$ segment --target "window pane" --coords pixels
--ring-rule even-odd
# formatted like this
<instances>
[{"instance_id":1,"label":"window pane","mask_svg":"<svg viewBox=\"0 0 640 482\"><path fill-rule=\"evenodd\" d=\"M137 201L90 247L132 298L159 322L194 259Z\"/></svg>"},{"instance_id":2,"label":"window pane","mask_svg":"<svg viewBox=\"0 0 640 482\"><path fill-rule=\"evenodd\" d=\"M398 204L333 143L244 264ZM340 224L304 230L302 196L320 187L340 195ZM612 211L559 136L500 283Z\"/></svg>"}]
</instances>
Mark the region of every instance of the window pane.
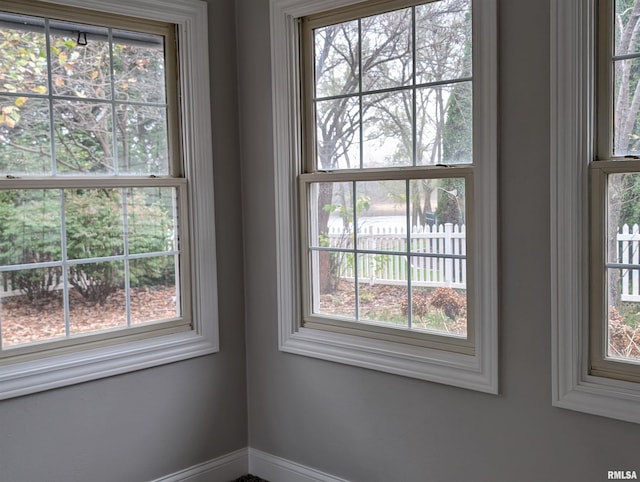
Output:
<instances>
[{"instance_id":1,"label":"window pane","mask_svg":"<svg viewBox=\"0 0 640 482\"><path fill-rule=\"evenodd\" d=\"M124 261L111 261L82 264L75 264L69 267L68 274L70 287L69 300L69 318L71 334L92 332L121 327L125 327L127 323L126 308L126 299L124 287Z\"/></svg>"},{"instance_id":2,"label":"window pane","mask_svg":"<svg viewBox=\"0 0 640 482\"><path fill-rule=\"evenodd\" d=\"M356 213L358 232L358 249L363 250L406 252L407 241L406 181L370 181L356 183Z\"/></svg>"},{"instance_id":3,"label":"window pane","mask_svg":"<svg viewBox=\"0 0 640 482\"><path fill-rule=\"evenodd\" d=\"M120 255L124 254L122 192L118 189L82 189L72 190L65 190L65 222L67 237L67 255L69 259L84 259Z\"/></svg>"},{"instance_id":4,"label":"window pane","mask_svg":"<svg viewBox=\"0 0 640 482\"><path fill-rule=\"evenodd\" d=\"M123 31L113 30L113 55L114 81L116 92L116 99L152 103L165 103L165 86L164 40L162 36Z\"/></svg>"},{"instance_id":5,"label":"window pane","mask_svg":"<svg viewBox=\"0 0 640 482\"><path fill-rule=\"evenodd\" d=\"M316 116L317 168L325 170L337 169L360 168L360 118L358 97L315 102Z\"/></svg>"},{"instance_id":6,"label":"window pane","mask_svg":"<svg viewBox=\"0 0 640 482\"><path fill-rule=\"evenodd\" d=\"M415 269L414 275L418 286L422 283L426 286L440 286L466 289L466 235L464 227L454 226L450 224L432 226L420 231L411 232L412 251L423 255L412 258L412 265Z\"/></svg>"},{"instance_id":7,"label":"window pane","mask_svg":"<svg viewBox=\"0 0 640 482\"><path fill-rule=\"evenodd\" d=\"M412 17L411 8L407 8L361 19L362 51L362 85L363 91L375 90L406 85L411 85L413 76L412 33Z\"/></svg>"},{"instance_id":8,"label":"window pane","mask_svg":"<svg viewBox=\"0 0 640 482\"><path fill-rule=\"evenodd\" d=\"M640 226L636 223L631 226L624 224L616 229L616 226L611 226L613 229L608 239L610 239L608 254L609 253L610 262L626 264L640 265ZM613 219L609 222L614 223Z\"/></svg>"},{"instance_id":9,"label":"window pane","mask_svg":"<svg viewBox=\"0 0 640 482\"><path fill-rule=\"evenodd\" d=\"M312 293L313 313L335 315L355 320L356 315L355 274L354 257L353 253L349 253L333 251L311 251Z\"/></svg>"},{"instance_id":10,"label":"window pane","mask_svg":"<svg viewBox=\"0 0 640 482\"><path fill-rule=\"evenodd\" d=\"M442 0L416 6L416 64L417 84L462 78L471 76L472 68L472 54L471 43L472 39L471 0Z\"/></svg>"},{"instance_id":11,"label":"window pane","mask_svg":"<svg viewBox=\"0 0 640 482\"><path fill-rule=\"evenodd\" d=\"M131 323L134 324L171 319L180 315L179 299L177 290L176 267L176 256L162 256L158 257L148 257L130 260L129 264L130 274L130 289Z\"/></svg>"},{"instance_id":12,"label":"window pane","mask_svg":"<svg viewBox=\"0 0 640 482\"><path fill-rule=\"evenodd\" d=\"M50 42L53 95L60 95L84 98L107 99L111 98L110 54L108 29L80 24L50 21Z\"/></svg>"},{"instance_id":13,"label":"window pane","mask_svg":"<svg viewBox=\"0 0 640 482\"><path fill-rule=\"evenodd\" d=\"M314 30L315 56L315 96L318 98L355 93L359 88L359 60L358 21L352 21L320 28Z\"/></svg>"},{"instance_id":14,"label":"window pane","mask_svg":"<svg viewBox=\"0 0 640 482\"><path fill-rule=\"evenodd\" d=\"M436 213L436 209L438 205L438 186L441 180L433 179L419 179L409 181L410 189L409 194L411 230L422 229L426 226L436 225L438 221Z\"/></svg>"},{"instance_id":15,"label":"window pane","mask_svg":"<svg viewBox=\"0 0 640 482\"><path fill-rule=\"evenodd\" d=\"M622 55L640 52L640 40L637 35L638 21L640 14L640 0L617 0L615 3L615 18L614 23L615 27L615 55Z\"/></svg>"},{"instance_id":16,"label":"window pane","mask_svg":"<svg viewBox=\"0 0 640 482\"><path fill-rule=\"evenodd\" d=\"M607 289L608 307L608 356L618 358L640 360L640 275L640 173L621 173L608 176L607 231L607 259L609 263L618 263L626 266L608 268L608 285Z\"/></svg>"},{"instance_id":17,"label":"window pane","mask_svg":"<svg viewBox=\"0 0 640 482\"><path fill-rule=\"evenodd\" d=\"M443 178L441 179L419 179L410 181L410 203L411 223L413 232L419 232L428 228L449 225L457 226L461 229L465 222L465 178Z\"/></svg>"},{"instance_id":18,"label":"window pane","mask_svg":"<svg viewBox=\"0 0 640 482\"><path fill-rule=\"evenodd\" d=\"M169 175L168 138L166 108L125 104L117 106L117 129L116 134L118 146L118 167L121 174Z\"/></svg>"},{"instance_id":19,"label":"window pane","mask_svg":"<svg viewBox=\"0 0 640 482\"><path fill-rule=\"evenodd\" d=\"M422 277L417 273L416 281L412 281L412 329L436 333L441 335L466 336L467 332L467 304L466 289L456 289L445 287L429 288L425 286L437 286L438 282L418 281ZM427 268L423 263L428 262L428 258L412 258L412 272Z\"/></svg>"},{"instance_id":20,"label":"window pane","mask_svg":"<svg viewBox=\"0 0 640 482\"><path fill-rule=\"evenodd\" d=\"M62 271L60 267L43 268L13 271L1 273L4 286L0 288L0 326L2 338L1 343L3 347L8 347L47 340L65 336L65 329L62 284Z\"/></svg>"},{"instance_id":21,"label":"window pane","mask_svg":"<svg viewBox=\"0 0 640 482\"><path fill-rule=\"evenodd\" d=\"M128 247L129 254L135 254L169 252L176 249L175 243L177 223L176 218L175 188L135 188L126 190L127 209Z\"/></svg>"},{"instance_id":22,"label":"window pane","mask_svg":"<svg viewBox=\"0 0 640 482\"><path fill-rule=\"evenodd\" d=\"M109 174L113 172L112 110L111 104L105 103L66 101L54 101L54 121L57 168L59 172L67 174Z\"/></svg>"},{"instance_id":23,"label":"window pane","mask_svg":"<svg viewBox=\"0 0 640 482\"><path fill-rule=\"evenodd\" d=\"M359 290L358 294L359 308L359 320L377 322L403 328L408 327L408 315L407 308L408 304L407 261L406 256L381 254L361 254L357 256Z\"/></svg>"},{"instance_id":24,"label":"window pane","mask_svg":"<svg viewBox=\"0 0 640 482\"><path fill-rule=\"evenodd\" d=\"M409 166L413 164L413 138L412 107L413 97L411 91L403 91L363 96L363 167L367 168L399 166Z\"/></svg>"},{"instance_id":25,"label":"window pane","mask_svg":"<svg viewBox=\"0 0 640 482\"><path fill-rule=\"evenodd\" d=\"M9 190L0 192L0 266L24 264L50 262L61 260L61 196L59 190Z\"/></svg>"},{"instance_id":26,"label":"window pane","mask_svg":"<svg viewBox=\"0 0 640 482\"><path fill-rule=\"evenodd\" d=\"M415 274L417 282L433 283L428 286L444 286L460 288L466 288L466 231L465 226L447 224L441 225L433 225L412 231L411 236L411 252L424 255L415 258L411 261L416 263L416 270Z\"/></svg>"},{"instance_id":27,"label":"window pane","mask_svg":"<svg viewBox=\"0 0 640 482\"><path fill-rule=\"evenodd\" d=\"M49 101L42 99L22 96L16 97L8 97L0 96L0 175L19 175L24 174L47 175L51 174L51 152L49 106Z\"/></svg>"},{"instance_id":28,"label":"window pane","mask_svg":"<svg viewBox=\"0 0 640 482\"><path fill-rule=\"evenodd\" d=\"M637 102L635 93L637 88L640 70L640 59L620 60L614 63L614 139L614 155L619 156L640 154L640 124L638 115L640 107Z\"/></svg>"},{"instance_id":29,"label":"window pane","mask_svg":"<svg viewBox=\"0 0 640 482\"><path fill-rule=\"evenodd\" d=\"M47 73L46 38L44 31L44 19L11 14L2 12L0 16L0 91L15 93L33 93L46 94L48 90Z\"/></svg>"},{"instance_id":30,"label":"window pane","mask_svg":"<svg viewBox=\"0 0 640 482\"><path fill-rule=\"evenodd\" d=\"M608 179L607 227L608 233L607 258L609 262L629 264L640 264L640 237L638 233L640 221L640 173L621 173L619 174L609 174Z\"/></svg>"},{"instance_id":31,"label":"window pane","mask_svg":"<svg viewBox=\"0 0 640 482\"><path fill-rule=\"evenodd\" d=\"M638 281L640 277L640 267L636 269L608 269L609 282L608 307L608 343L607 356L630 361L640 362L640 296L638 296Z\"/></svg>"},{"instance_id":32,"label":"window pane","mask_svg":"<svg viewBox=\"0 0 640 482\"><path fill-rule=\"evenodd\" d=\"M422 88L416 90L417 165L432 165L442 163L472 163L472 85L470 81L461 83Z\"/></svg>"},{"instance_id":33,"label":"window pane","mask_svg":"<svg viewBox=\"0 0 640 482\"><path fill-rule=\"evenodd\" d=\"M309 217L310 225L310 244L314 247L353 248L354 229L353 190L353 183L349 182L336 183L314 183L309 185L310 207Z\"/></svg>"}]
</instances>

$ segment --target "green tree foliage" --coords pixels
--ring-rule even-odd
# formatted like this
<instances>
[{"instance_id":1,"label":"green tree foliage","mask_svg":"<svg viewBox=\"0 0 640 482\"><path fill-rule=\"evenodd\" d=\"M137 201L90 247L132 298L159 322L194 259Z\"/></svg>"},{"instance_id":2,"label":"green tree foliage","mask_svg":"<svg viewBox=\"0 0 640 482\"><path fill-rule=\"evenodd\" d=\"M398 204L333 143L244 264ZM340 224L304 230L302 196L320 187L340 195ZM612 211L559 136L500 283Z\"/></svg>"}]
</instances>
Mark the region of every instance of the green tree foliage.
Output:
<instances>
[{"instance_id":1,"label":"green tree foliage","mask_svg":"<svg viewBox=\"0 0 640 482\"><path fill-rule=\"evenodd\" d=\"M438 181L438 206L435 213L438 224L450 223L460 225L465 224L465 213L464 206L465 198L464 194L465 190L465 183L463 178L449 178Z\"/></svg>"},{"instance_id":2,"label":"green tree foliage","mask_svg":"<svg viewBox=\"0 0 640 482\"><path fill-rule=\"evenodd\" d=\"M56 261L60 259L60 218L59 199L54 194L37 190L20 193L13 191L0 192L0 264L11 265ZM50 298L60 281L62 273L59 265L44 268L19 270L8 273L13 287L20 289L32 303L41 303Z\"/></svg>"},{"instance_id":3,"label":"green tree foliage","mask_svg":"<svg viewBox=\"0 0 640 482\"><path fill-rule=\"evenodd\" d=\"M65 219L67 234L67 252L70 259L98 258L124 254L123 234L122 197L117 190L94 190L70 190L65 193ZM123 285L124 277L122 262L99 262L97 263L71 264L69 271L69 282L86 300L102 303L119 287Z\"/></svg>"},{"instance_id":4,"label":"green tree foliage","mask_svg":"<svg viewBox=\"0 0 640 482\"><path fill-rule=\"evenodd\" d=\"M124 288L124 263L120 261L77 262L80 260L122 255L125 248L123 195L120 189L79 189L65 191L65 221L67 258L72 261L69 267L69 282L87 301L103 303L114 290ZM0 205L0 265L11 265L62 260L60 190L38 191L22 197L14 191L2 192L6 199ZM160 202L140 190L134 191L127 196L127 217L130 228L127 238L127 246L130 254L163 252L173 249L171 237L172 227L171 214ZM13 286L19 289L32 300L46 298L58 287L62 277L61 266L8 272ZM144 286L173 283L174 257L165 255L129 260L130 286Z\"/></svg>"},{"instance_id":5,"label":"green tree foliage","mask_svg":"<svg viewBox=\"0 0 640 482\"><path fill-rule=\"evenodd\" d=\"M86 45L77 43L78 25L56 22L51 24L50 49L47 53L44 27L35 19L28 20L32 25L27 29L21 29L17 18L15 28L0 27L0 171L12 174L51 174L54 167L56 172L109 174L114 172L167 174L168 166L165 90L164 47L158 37L144 36L112 30L113 44L109 44L107 28L88 35ZM65 97L52 103L53 113L44 94ZM47 76L47 57L51 65L51 80ZM50 115L54 118L53 141L51 137Z\"/></svg>"},{"instance_id":6,"label":"green tree foliage","mask_svg":"<svg viewBox=\"0 0 640 482\"><path fill-rule=\"evenodd\" d=\"M168 195L163 198L161 193L144 191L139 189L134 189L129 191L127 198L128 248L130 254L149 253L171 251L175 249L173 235L174 231L173 216L172 196ZM175 283L175 261L173 256L152 256L130 261L130 284L133 288L137 286L168 285Z\"/></svg>"}]
</instances>

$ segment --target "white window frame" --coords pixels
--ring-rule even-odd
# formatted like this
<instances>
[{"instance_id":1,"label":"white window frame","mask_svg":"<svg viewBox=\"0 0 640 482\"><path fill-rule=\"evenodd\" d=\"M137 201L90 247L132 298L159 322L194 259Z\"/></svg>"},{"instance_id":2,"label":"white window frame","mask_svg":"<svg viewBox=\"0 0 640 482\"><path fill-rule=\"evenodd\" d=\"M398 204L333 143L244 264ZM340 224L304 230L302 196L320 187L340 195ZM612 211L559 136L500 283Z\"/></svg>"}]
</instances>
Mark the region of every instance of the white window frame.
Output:
<instances>
[{"instance_id":1,"label":"white window frame","mask_svg":"<svg viewBox=\"0 0 640 482\"><path fill-rule=\"evenodd\" d=\"M588 181L589 161L595 158L596 67L595 62L597 44L596 27L597 0L551 0L551 254L552 344L552 402L555 406L632 422L640 423L640 384L589 374L589 245L583 241L589 238L589 206Z\"/></svg>"},{"instance_id":2,"label":"white window frame","mask_svg":"<svg viewBox=\"0 0 640 482\"><path fill-rule=\"evenodd\" d=\"M219 351L215 242L212 150L211 141L210 94L206 3L196 0L52 0L47 3L93 10L105 13L170 23L177 26L179 84L180 94L180 137L186 181L189 185L188 204L190 256L193 261L190 266L192 330L146 338L82 350L69 350L61 354L13 363L0 367L0 400L183 360Z\"/></svg>"},{"instance_id":3,"label":"white window frame","mask_svg":"<svg viewBox=\"0 0 640 482\"><path fill-rule=\"evenodd\" d=\"M271 37L272 89L274 116L274 151L275 173L279 347L282 351L490 393L498 394L497 286L498 247L497 223L497 0L473 0L474 110L474 172L473 205L476 217L472 235L475 245L474 271L477 275L472 294L475 325L475 349L473 354L458 353L405 343L311 328L302 326L299 211L297 178L302 171L301 111L298 21L302 17L357 3L359 0L271 0Z\"/></svg>"}]
</instances>

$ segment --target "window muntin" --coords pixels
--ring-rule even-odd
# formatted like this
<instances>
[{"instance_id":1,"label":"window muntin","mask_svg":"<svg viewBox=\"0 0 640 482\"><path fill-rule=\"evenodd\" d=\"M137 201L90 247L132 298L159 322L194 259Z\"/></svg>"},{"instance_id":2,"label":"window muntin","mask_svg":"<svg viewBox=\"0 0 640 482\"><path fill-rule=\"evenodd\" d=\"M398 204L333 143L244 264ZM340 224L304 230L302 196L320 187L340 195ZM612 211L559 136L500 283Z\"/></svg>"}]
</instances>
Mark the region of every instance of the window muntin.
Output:
<instances>
[{"instance_id":1,"label":"window muntin","mask_svg":"<svg viewBox=\"0 0 640 482\"><path fill-rule=\"evenodd\" d=\"M637 87L640 68L640 52L637 41L640 1L602 0L600 4L599 30L600 46L598 63L600 84L599 91L598 160L591 163L591 194L592 240L590 358L590 374L640 382L640 320L637 315L640 310L638 290L640 239L638 228L640 221L640 163L635 159L640 152L640 116L640 91Z\"/></svg>"},{"instance_id":2,"label":"window muntin","mask_svg":"<svg viewBox=\"0 0 640 482\"><path fill-rule=\"evenodd\" d=\"M473 320L468 314L467 283L473 279L466 266L472 253L466 234L471 221L465 191L473 191L471 25L471 2L466 0L443 0L392 11L386 4L377 11L366 8L366 15L354 8L303 19L303 50L306 60L303 78L307 118L306 173L301 175L303 231L304 326L363 334L375 337L401 337L413 343L471 353L474 339Z\"/></svg>"},{"instance_id":3,"label":"window muntin","mask_svg":"<svg viewBox=\"0 0 640 482\"><path fill-rule=\"evenodd\" d=\"M0 356L11 362L23 354L27 355L69 345L147 334L162 334L189 329L187 242L187 193L175 137L177 124L174 25L75 11L69 14L73 21L60 21L58 8L39 7L37 16L3 11L0 15L0 155L2 211L0 275L3 281L0 302ZM85 24L84 19L104 21L104 26Z\"/></svg>"}]
</instances>

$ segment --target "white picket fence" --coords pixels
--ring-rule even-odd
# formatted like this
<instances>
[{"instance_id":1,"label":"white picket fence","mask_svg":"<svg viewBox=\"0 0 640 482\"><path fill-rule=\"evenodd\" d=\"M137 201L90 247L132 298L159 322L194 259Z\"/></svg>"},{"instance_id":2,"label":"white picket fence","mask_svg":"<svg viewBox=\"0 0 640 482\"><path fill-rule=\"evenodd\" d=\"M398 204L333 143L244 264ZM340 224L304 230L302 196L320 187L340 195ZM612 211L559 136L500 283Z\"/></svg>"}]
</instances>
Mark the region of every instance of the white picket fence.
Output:
<instances>
[{"instance_id":1,"label":"white picket fence","mask_svg":"<svg viewBox=\"0 0 640 482\"><path fill-rule=\"evenodd\" d=\"M408 279L408 270L411 269L411 281L413 286L466 288L467 267L466 262L466 236L465 225L446 224L412 228L410 238L412 255L408 264L406 255L392 254L386 252L407 253L407 236L406 227L363 226L357 234L358 249L376 252L359 253L356 260L358 281L381 284L405 284ZM630 265L640 265L640 227L637 223L631 226L625 224L621 227L617 237L617 250L615 259L620 263ZM621 269L621 300L626 301L640 302L640 269ZM338 271L340 277L349 280L355 279L356 270L353 256L342 252L339 259L340 265ZM345 248L353 234L340 228L334 227L329 230L329 246L335 248ZM0 288L0 297L19 293L11 289L10 273L2 273Z\"/></svg>"},{"instance_id":2,"label":"white picket fence","mask_svg":"<svg viewBox=\"0 0 640 482\"><path fill-rule=\"evenodd\" d=\"M621 228L617 236L617 247L616 260L623 264L631 264L636 265L640 264L640 227L637 223L632 226L625 224ZM640 302L640 269L621 269L621 299L624 301L631 301Z\"/></svg>"},{"instance_id":3,"label":"white picket fence","mask_svg":"<svg viewBox=\"0 0 640 482\"><path fill-rule=\"evenodd\" d=\"M416 253L407 265L406 256L381 254L386 251L406 252L407 240L406 228L400 227L393 228L372 226L361 229L357 235L358 249L377 251L378 253L363 253L358 255L357 264L358 281L382 284L405 284L408 279L407 271L411 268L411 283L415 286L466 288L466 238L464 225L443 224L411 229L411 253ZM616 260L623 264L640 265L640 227L637 223L631 227L625 224L621 227L617 237L617 247ZM626 301L640 302L640 269L621 269L621 300ZM353 280L356 272L352 256L341 255L339 274L344 279ZM351 234L339 228L333 228L329 231L330 247L344 247L345 241ZM452 258L446 255L463 255Z\"/></svg>"},{"instance_id":4,"label":"white picket fence","mask_svg":"<svg viewBox=\"0 0 640 482\"><path fill-rule=\"evenodd\" d=\"M466 237L465 226L448 224L413 228L410 237L412 255L407 264L407 256L387 253L407 253L407 238L406 227L364 226L357 233L357 246L359 250L376 252L357 253L357 281L380 284L406 284L408 277L408 270L411 269L411 282L413 286L439 286L466 289ZM338 271L340 277L349 280L355 279L356 271L353 255L342 253L339 260L340 264ZM344 248L354 234L339 228L332 228L329 232L330 247Z\"/></svg>"}]
</instances>

